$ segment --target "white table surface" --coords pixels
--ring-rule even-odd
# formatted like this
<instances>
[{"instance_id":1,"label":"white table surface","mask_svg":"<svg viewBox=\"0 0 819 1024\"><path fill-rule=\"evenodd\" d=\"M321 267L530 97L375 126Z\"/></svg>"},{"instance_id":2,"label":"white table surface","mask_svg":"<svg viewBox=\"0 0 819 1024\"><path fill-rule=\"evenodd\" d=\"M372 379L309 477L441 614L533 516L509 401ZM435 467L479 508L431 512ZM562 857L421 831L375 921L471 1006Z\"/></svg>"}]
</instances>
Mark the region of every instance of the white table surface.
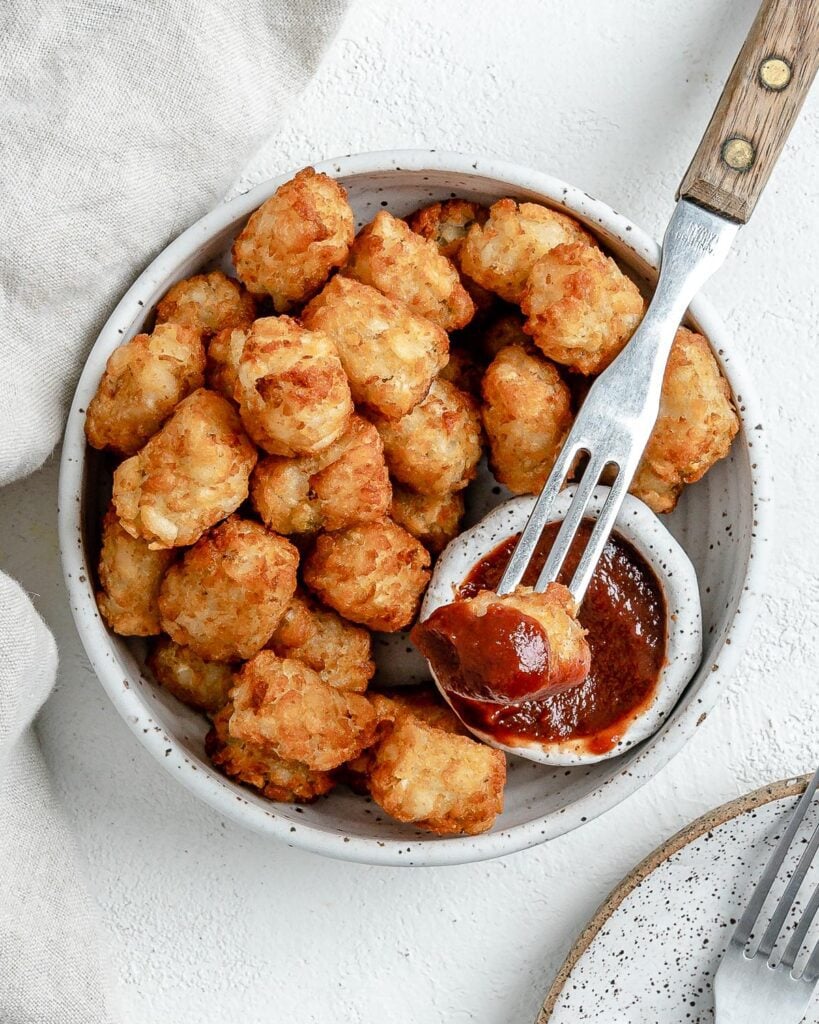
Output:
<instances>
[{"instance_id":1,"label":"white table surface","mask_svg":"<svg viewBox=\"0 0 819 1024\"><path fill-rule=\"evenodd\" d=\"M40 735L60 794L77 831L94 892L110 927L112 967L122 980L132 1022L346 1022L530 1022L571 941L613 884L660 841L715 804L773 779L808 770L819 760L815 623L819 612L815 499L819 477L819 89L809 101L759 209L707 293L734 328L735 343L753 365L765 401L777 478L777 542L768 591L752 642L726 696L681 754L650 784L606 816L549 845L489 863L446 869L380 869L325 860L249 834L198 803L148 756L118 716L91 672L70 619L57 560L54 465L0 494L0 564L23 582L57 635L62 653L58 685L41 718ZM359 0L311 87L256 165L273 172L339 153L411 146L489 153L547 170L599 196L659 237L675 191L755 9L757 0L447 0Z\"/></svg>"}]
</instances>

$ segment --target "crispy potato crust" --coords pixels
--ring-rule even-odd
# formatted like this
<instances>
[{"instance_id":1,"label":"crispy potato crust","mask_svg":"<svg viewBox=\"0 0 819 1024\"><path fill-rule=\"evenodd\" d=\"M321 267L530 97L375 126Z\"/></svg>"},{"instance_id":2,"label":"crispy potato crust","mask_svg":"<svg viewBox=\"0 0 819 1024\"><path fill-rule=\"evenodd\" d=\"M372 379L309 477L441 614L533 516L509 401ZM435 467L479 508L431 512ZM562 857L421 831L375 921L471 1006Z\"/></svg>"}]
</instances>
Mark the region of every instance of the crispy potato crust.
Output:
<instances>
[{"instance_id":1,"label":"crispy potato crust","mask_svg":"<svg viewBox=\"0 0 819 1024\"><path fill-rule=\"evenodd\" d=\"M517 345L530 352L536 351L532 340L523 330L524 319L518 311L507 311L489 324L484 330L481 340L481 345L485 358L490 361L494 359L501 350L511 345Z\"/></svg>"},{"instance_id":2,"label":"crispy potato crust","mask_svg":"<svg viewBox=\"0 0 819 1024\"><path fill-rule=\"evenodd\" d=\"M414 537L387 518L332 533L320 535L304 564L303 576L306 584L327 604L346 618L375 630L390 632L398 631L408 625L414 618L421 595L429 580L430 554Z\"/></svg>"},{"instance_id":3,"label":"crispy potato crust","mask_svg":"<svg viewBox=\"0 0 819 1024\"><path fill-rule=\"evenodd\" d=\"M101 614L111 629L120 635L137 636L149 636L160 633L158 598L161 581L174 556L172 551L151 550L143 539L133 537L122 528L113 507L109 507L103 520L101 549L98 573L101 589L95 597Z\"/></svg>"},{"instance_id":4,"label":"crispy potato crust","mask_svg":"<svg viewBox=\"0 0 819 1024\"><path fill-rule=\"evenodd\" d=\"M474 303L477 313L484 313L494 304L494 295L462 272L460 264L460 252L468 232L473 223L484 224L489 214L488 208L465 199L455 198L423 208L415 212L408 220L411 230L436 243L440 253L452 261L461 271L462 282Z\"/></svg>"},{"instance_id":5,"label":"crispy potato crust","mask_svg":"<svg viewBox=\"0 0 819 1024\"><path fill-rule=\"evenodd\" d=\"M576 241L594 246L594 240L573 218L540 205L531 203L517 204L513 199L501 199L490 208L489 217L484 225L473 224L460 251L461 270L479 284L509 302L519 304L529 275L536 262L556 246Z\"/></svg>"},{"instance_id":6,"label":"crispy potato crust","mask_svg":"<svg viewBox=\"0 0 819 1024\"><path fill-rule=\"evenodd\" d=\"M440 253L457 264L460 251L472 224L484 225L489 215L488 209L480 204L457 198L436 203L418 210L408 218L408 222L411 229L425 238L435 243Z\"/></svg>"},{"instance_id":7,"label":"crispy potato crust","mask_svg":"<svg viewBox=\"0 0 819 1024\"><path fill-rule=\"evenodd\" d=\"M245 328L255 319L256 305L254 300L239 283L218 270L183 280L174 285L157 305L157 323L173 323L195 329L206 337L226 329Z\"/></svg>"},{"instance_id":8,"label":"crispy potato crust","mask_svg":"<svg viewBox=\"0 0 819 1024\"><path fill-rule=\"evenodd\" d=\"M391 730L400 718L412 717L449 733L467 735L465 727L432 686L418 687L402 687L368 694L377 720L374 744L342 767L339 774L341 780L358 794L365 795L369 792L369 776L378 744Z\"/></svg>"},{"instance_id":9,"label":"crispy potato crust","mask_svg":"<svg viewBox=\"0 0 819 1024\"><path fill-rule=\"evenodd\" d=\"M677 332L665 373L659 415L640 465L632 482L631 491L658 513L672 511L684 485L699 480L714 463L727 455L739 428L739 423L728 386L705 337L681 327Z\"/></svg>"},{"instance_id":10,"label":"crispy potato crust","mask_svg":"<svg viewBox=\"0 0 819 1024\"><path fill-rule=\"evenodd\" d=\"M161 587L159 601L162 628L178 644L189 647L203 659L211 661L243 660L252 656L264 646L277 626L295 591L298 553L290 543L254 522L232 516L200 539L166 575Z\"/></svg>"},{"instance_id":11,"label":"crispy potato crust","mask_svg":"<svg viewBox=\"0 0 819 1024\"><path fill-rule=\"evenodd\" d=\"M163 324L156 327L152 334L140 334L115 350L109 358L97 391L88 406L85 428L87 440L95 449L106 449L127 456L139 450L148 439L156 433L180 401L204 383L205 355L200 334L192 328L173 324Z\"/></svg>"},{"instance_id":12,"label":"crispy potato crust","mask_svg":"<svg viewBox=\"0 0 819 1024\"><path fill-rule=\"evenodd\" d=\"M636 285L599 249L582 242L558 246L536 263L528 279L521 301L521 308L528 318L524 328L544 354L578 373L597 374L607 367L628 341L641 320L644 310L644 302Z\"/></svg>"},{"instance_id":13,"label":"crispy potato crust","mask_svg":"<svg viewBox=\"0 0 819 1024\"><path fill-rule=\"evenodd\" d=\"M386 722L391 725L402 718L413 717L429 725L449 733L461 735L468 735L467 731L455 713L432 686L400 687L371 694L370 698L380 725Z\"/></svg>"},{"instance_id":14,"label":"crispy potato crust","mask_svg":"<svg viewBox=\"0 0 819 1024\"><path fill-rule=\"evenodd\" d=\"M258 463L251 477L250 492L254 506L267 526L281 534L313 533L319 529L334 530L381 518L389 511L392 490L380 436L372 424L354 414L348 431L338 440L318 454L289 459L268 455Z\"/></svg>"},{"instance_id":15,"label":"crispy potato crust","mask_svg":"<svg viewBox=\"0 0 819 1024\"><path fill-rule=\"evenodd\" d=\"M354 400L386 418L397 419L409 412L424 398L434 377L447 361L449 345L445 331L401 302L383 295L376 289L352 279L337 275L305 309L301 317L307 328L324 332L335 342Z\"/></svg>"},{"instance_id":16,"label":"crispy potato crust","mask_svg":"<svg viewBox=\"0 0 819 1024\"><path fill-rule=\"evenodd\" d=\"M449 360L440 372L439 376L455 386L460 390L476 398L480 398L480 390L483 368L477 361L470 352L463 348L459 347L450 349Z\"/></svg>"},{"instance_id":17,"label":"crispy potato crust","mask_svg":"<svg viewBox=\"0 0 819 1024\"><path fill-rule=\"evenodd\" d=\"M328 773L313 771L300 762L283 760L268 750L254 744L241 741L230 736L228 727L233 711L233 703L227 703L213 718L213 726L205 740L205 748L214 765L226 775L260 791L268 799L280 802L299 803L308 803L329 792L334 787L334 780Z\"/></svg>"},{"instance_id":18,"label":"crispy potato crust","mask_svg":"<svg viewBox=\"0 0 819 1024\"><path fill-rule=\"evenodd\" d=\"M145 538L152 550L192 544L211 526L234 511L247 496L249 477L258 455L243 431L236 411L223 397L204 389L199 389L182 401L171 418L140 452L120 464L114 473L113 502L123 528L132 536Z\"/></svg>"},{"instance_id":19,"label":"crispy potato crust","mask_svg":"<svg viewBox=\"0 0 819 1024\"><path fill-rule=\"evenodd\" d=\"M262 651L244 665L231 695L235 708L229 722L230 737L262 747L287 760L297 760L318 771L328 771L357 756L372 743L376 726L376 716L366 697L341 690L322 681L318 674L297 660L279 658L271 651Z\"/></svg>"},{"instance_id":20,"label":"crispy potato crust","mask_svg":"<svg viewBox=\"0 0 819 1024\"><path fill-rule=\"evenodd\" d=\"M347 276L372 286L390 298L403 302L415 312L448 331L462 328L471 320L475 310L474 303L462 284L457 268L439 252L436 244L417 234L403 221L382 210L357 236L350 251L349 261L343 272Z\"/></svg>"},{"instance_id":21,"label":"crispy potato crust","mask_svg":"<svg viewBox=\"0 0 819 1024\"><path fill-rule=\"evenodd\" d=\"M223 662L207 661L201 658L190 648L180 646L165 636L155 641L148 656L147 663L157 682L188 706L210 714L216 713L226 702L233 683L233 671L231 666Z\"/></svg>"},{"instance_id":22,"label":"crispy potato crust","mask_svg":"<svg viewBox=\"0 0 819 1024\"><path fill-rule=\"evenodd\" d=\"M375 802L398 821L412 823L440 835L477 834L489 830L503 807L503 792L506 776L506 763L503 753L464 736L447 732L427 724L414 715L398 718L393 728L375 749L368 775L368 788Z\"/></svg>"},{"instance_id":23,"label":"crispy potato crust","mask_svg":"<svg viewBox=\"0 0 819 1024\"><path fill-rule=\"evenodd\" d=\"M511 344L501 349L486 371L482 382L483 403L481 411L490 450L490 464L496 479L515 493L539 493L546 481L572 423L571 392L555 366L540 356L529 352L517 344Z\"/></svg>"},{"instance_id":24,"label":"crispy potato crust","mask_svg":"<svg viewBox=\"0 0 819 1024\"><path fill-rule=\"evenodd\" d=\"M393 492L393 496L390 514L392 519L420 541L431 552L437 555L457 535L465 510L464 498L462 492L453 492L443 495L424 495L402 488L396 488Z\"/></svg>"},{"instance_id":25,"label":"crispy potato crust","mask_svg":"<svg viewBox=\"0 0 819 1024\"><path fill-rule=\"evenodd\" d=\"M315 671L324 682L341 690L363 693L376 670L371 657L371 637L368 631L347 621L335 612L322 607L302 594L295 594L267 645L278 657L296 659Z\"/></svg>"},{"instance_id":26,"label":"crispy potato crust","mask_svg":"<svg viewBox=\"0 0 819 1024\"><path fill-rule=\"evenodd\" d=\"M306 456L299 458L286 458L275 456L263 456L252 473L250 483L250 497L255 510L268 528L283 535L292 535L314 533L321 528L321 510L310 488L310 480L314 466L320 463L320 456Z\"/></svg>"},{"instance_id":27,"label":"crispy potato crust","mask_svg":"<svg viewBox=\"0 0 819 1024\"><path fill-rule=\"evenodd\" d=\"M482 450L482 435L479 411L475 401L448 381L436 377L427 396L410 414L395 422L376 417L372 418L382 438L388 467L392 476L407 487L423 494L443 494L464 488L475 477Z\"/></svg>"},{"instance_id":28,"label":"crispy potato crust","mask_svg":"<svg viewBox=\"0 0 819 1024\"><path fill-rule=\"evenodd\" d=\"M249 435L258 445L271 454L286 456L306 455L320 451L338 439L348 427L353 408L349 385L332 339L321 331L308 331L291 317L264 317L253 323L241 352L235 394L239 404L242 421Z\"/></svg>"},{"instance_id":29,"label":"crispy potato crust","mask_svg":"<svg viewBox=\"0 0 819 1024\"><path fill-rule=\"evenodd\" d=\"M333 269L345 264L354 235L354 216L344 188L331 178L308 167L282 186L252 215L234 243L232 253L237 274L253 295L271 295L276 312L285 312L307 300L318 291Z\"/></svg>"},{"instance_id":30,"label":"crispy potato crust","mask_svg":"<svg viewBox=\"0 0 819 1024\"><path fill-rule=\"evenodd\" d=\"M235 391L238 380L239 363L249 329L248 328L228 328L215 334L207 347L206 377L208 387L218 392L231 401L236 401Z\"/></svg>"}]
</instances>

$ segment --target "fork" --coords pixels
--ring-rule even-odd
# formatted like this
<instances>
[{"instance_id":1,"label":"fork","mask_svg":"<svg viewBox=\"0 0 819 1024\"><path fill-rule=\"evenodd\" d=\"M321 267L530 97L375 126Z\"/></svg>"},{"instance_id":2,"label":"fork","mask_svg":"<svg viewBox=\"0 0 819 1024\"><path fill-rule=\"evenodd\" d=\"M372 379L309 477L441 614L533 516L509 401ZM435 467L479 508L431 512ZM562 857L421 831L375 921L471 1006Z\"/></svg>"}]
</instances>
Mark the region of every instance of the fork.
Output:
<instances>
[{"instance_id":1,"label":"fork","mask_svg":"<svg viewBox=\"0 0 819 1024\"><path fill-rule=\"evenodd\" d=\"M748 221L813 81L819 58L819 0L765 0L742 48L705 133L679 189L677 204L666 231L656 291L641 323L625 348L592 385L498 585L498 594L510 593L521 581L546 525L553 516L553 504L579 454L588 457L574 497L534 588L540 591L557 579L585 513L590 498L605 470L617 473L569 585L577 606L581 603L657 419L665 368L677 328L693 296L723 261L740 226Z\"/></svg>"},{"instance_id":2,"label":"fork","mask_svg":"<svg viewBox=\"0 0 819 1024\"><path fill-rule=\"evenodd\" d=\"M804 1016L819 979L819 943L814 947L800 975L794 974L794 967L819 906L819 885L815 888L778 962L772 962L773 949L819 846L819 823L815 828L755 950L748 953L749 943L763 906L819 786L819 770L811 779L769 861L734 932L716 973L714 984L716 1013L716 1024L798 1024Z\"/></svg>"}]
</instances>

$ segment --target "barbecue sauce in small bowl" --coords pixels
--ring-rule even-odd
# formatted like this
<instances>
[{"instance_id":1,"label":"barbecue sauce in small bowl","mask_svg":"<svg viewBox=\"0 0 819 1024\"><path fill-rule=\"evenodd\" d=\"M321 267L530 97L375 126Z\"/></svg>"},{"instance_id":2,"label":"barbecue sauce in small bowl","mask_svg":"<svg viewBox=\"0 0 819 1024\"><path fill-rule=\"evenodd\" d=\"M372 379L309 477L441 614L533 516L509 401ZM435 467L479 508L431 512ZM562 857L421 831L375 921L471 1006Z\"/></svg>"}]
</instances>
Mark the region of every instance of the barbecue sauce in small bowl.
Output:
<instances>
[{"instance_id":1,"label":"barbecue sauce in small bowl","mask_svg":"<svg viewBox=\"0 0 819 1024\"><path fill-rule=\"evenodd\" d=\"M667 610L662 588L649 564L629 542L614 532L604 550L577 617L586 630L591 654L590 672L582 683L546 697L503 704L467 698L456 693L448 693L454 708L466 723L508 746L536 742L559 743L580 742L591 755L611 752L630 722L652 703L666 658ZM476 563L460 587L460 597L472 597L481 590L495 590L519 536L513 535ZM523 580L524 585L533 585L550 549L560 524L549 524ZM592 521L583 522L561 573L561 582L568 583L591 533Z\"/></svg>"}]
</instances>

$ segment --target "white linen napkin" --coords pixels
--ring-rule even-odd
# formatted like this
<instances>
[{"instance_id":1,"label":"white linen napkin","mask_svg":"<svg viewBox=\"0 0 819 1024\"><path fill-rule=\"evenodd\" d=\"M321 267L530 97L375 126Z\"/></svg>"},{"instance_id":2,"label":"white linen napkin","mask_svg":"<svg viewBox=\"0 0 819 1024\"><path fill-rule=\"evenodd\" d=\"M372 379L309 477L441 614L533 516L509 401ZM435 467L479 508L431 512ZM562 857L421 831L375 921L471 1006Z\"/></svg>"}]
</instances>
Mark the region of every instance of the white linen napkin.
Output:
<instances>
[{"instance_id":1,"label":"white linen napkin","mask_svg":"<svg viewBox=\"0 0 819 1024\"><path fill-rule=\"evenodd\" d=\"M217 201L261 143L273 133L285 104L305 85L340 23L349 0L76 0L4 0L0 14L0 172L3 193L0 272L0 486L37 469L59 439L67 404L85 355L108 313L132 279L167 242ZM70 832L53 800L31 723L53 685L58 659L53 639L20 587L0 573L0 1020L5 1024L98 1024L122 1019L106 978L97 919L74 855Z\"/></svg>"}]
</instances>

